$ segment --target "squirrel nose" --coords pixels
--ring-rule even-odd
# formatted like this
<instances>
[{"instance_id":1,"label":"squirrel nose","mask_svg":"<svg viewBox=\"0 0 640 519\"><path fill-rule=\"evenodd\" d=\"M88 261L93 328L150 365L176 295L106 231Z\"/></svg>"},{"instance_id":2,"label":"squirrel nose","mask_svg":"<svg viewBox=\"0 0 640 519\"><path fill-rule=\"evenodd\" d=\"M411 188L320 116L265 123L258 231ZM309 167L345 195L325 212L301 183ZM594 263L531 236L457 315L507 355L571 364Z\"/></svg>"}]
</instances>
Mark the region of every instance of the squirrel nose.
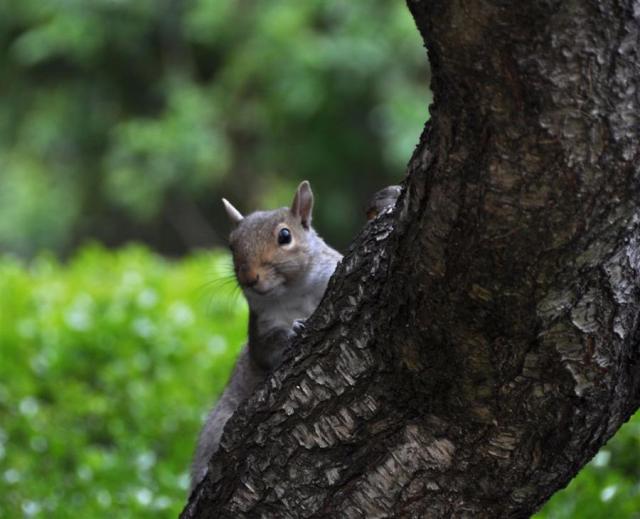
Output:
<instances>
[{"instance_id":1,"label":"squirrel nose","mask_svg":"<svg viewBox=\"0 0 640 519\"><path fill-rule=\"evenodd\" d=\"M255 273L255 274L247 276L245 282L246 286L251 288L255 286L259 281L260 277L259 278L259 274Z\"/></svg>"},{"instance_id":2,"label":"squirrel nose","mask_svg":"<svg viewBox=\"0 0 640 519\"><path fill-rule=\"evenodd\" d=\"M250 288L255 286L259 281L260 277L256 270L249 268L248 266L242 265L239 270L238 275L240 283L245 286Z\"/></svg>"}]
</instances>

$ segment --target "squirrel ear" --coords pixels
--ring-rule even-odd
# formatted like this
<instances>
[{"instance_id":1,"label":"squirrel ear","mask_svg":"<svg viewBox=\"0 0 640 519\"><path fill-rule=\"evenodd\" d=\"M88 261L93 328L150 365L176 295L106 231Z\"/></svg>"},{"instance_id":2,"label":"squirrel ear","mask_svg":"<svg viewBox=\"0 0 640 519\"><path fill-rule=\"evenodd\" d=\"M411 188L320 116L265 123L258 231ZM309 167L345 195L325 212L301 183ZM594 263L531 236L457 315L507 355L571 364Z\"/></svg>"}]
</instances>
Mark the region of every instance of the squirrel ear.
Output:
<instances>
[{"instance_id":1,"label":"squirrel ear","mask_svg":"<svg viewBox=\"0 0 640 519\"><path fill-rule=\"evenodd\" d=\"M292 203L290 210L293 216L299 218L304 228L308 229L311 225L311 221L313 205L313 194L309 182L305 180L299 184Z\"/></svg>"},{"instance_id":2,"label":"squirrel ear","mask_svg":"<svg viewBox=\"0 0 640 519\"><path fill-rule=\"evenodd\" d=\"M242 214L229 202L223 198L222 201L227 214L232 224L235 225L239 224L244 218Z\"/></svg>"}]
</instances>

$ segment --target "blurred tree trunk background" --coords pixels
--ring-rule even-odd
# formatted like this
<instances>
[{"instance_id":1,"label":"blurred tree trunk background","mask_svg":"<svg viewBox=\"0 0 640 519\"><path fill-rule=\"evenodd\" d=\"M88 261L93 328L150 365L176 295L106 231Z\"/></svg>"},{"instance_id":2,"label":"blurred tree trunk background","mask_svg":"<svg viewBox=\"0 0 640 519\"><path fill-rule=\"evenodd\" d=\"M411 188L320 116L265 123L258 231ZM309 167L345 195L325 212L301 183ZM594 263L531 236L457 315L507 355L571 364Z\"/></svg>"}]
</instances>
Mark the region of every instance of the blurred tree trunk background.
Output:
<instances>
[{"instance_id":1,"label":"blurred tree trunk background","mask_svg":"<svg viewBox=\"0 0 640 519\"><path fill-rule=\"evenodd\" d=\"M182 517L527 517L568 482L637 408L640 395L640 255L639 22L637 2L608 0L578 2L451 2L443 0L411 0L408 4L429 47L435 101L430 122L411 161L405 192L395 212L366 227L344 260L294 354L228 423L220 450L212 459L217 478L208 477L193 494Z\"/></svg>"}]
</instances>

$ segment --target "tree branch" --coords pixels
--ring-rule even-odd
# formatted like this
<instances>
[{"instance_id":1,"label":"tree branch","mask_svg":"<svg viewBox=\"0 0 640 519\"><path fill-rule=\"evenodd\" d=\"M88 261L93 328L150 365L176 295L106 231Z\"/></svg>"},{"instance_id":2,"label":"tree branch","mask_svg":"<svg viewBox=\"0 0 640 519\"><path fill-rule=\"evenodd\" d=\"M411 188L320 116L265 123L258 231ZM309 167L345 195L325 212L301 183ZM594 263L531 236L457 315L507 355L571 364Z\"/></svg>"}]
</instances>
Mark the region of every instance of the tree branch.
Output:
<instances>
[{"instance_id":1,"label":"tree branch","mask_svg":"<svg viewBox=\"0 0 640 519\"><path fill-rule=\"evenodd\" d=\"M395 211L368 225L343 260L293 357L230 420L212 465L219 478L208 477L197 489L182 517L518 517L530 514L575 474L638 406L640 378L640 250L639 23L632 1L607 1L453 2L441 0L408 1L427 46L432 66L434 101L431 120L411 161L404 192Z\"/></svg>"}]
</instances>

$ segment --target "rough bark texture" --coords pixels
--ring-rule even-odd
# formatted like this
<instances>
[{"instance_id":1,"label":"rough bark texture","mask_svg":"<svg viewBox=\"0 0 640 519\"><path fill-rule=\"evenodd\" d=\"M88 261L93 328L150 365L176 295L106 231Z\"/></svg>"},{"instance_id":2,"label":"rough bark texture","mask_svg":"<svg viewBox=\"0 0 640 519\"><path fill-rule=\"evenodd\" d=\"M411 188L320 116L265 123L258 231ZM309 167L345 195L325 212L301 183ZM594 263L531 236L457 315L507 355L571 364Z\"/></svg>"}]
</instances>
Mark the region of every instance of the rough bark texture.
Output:
<instances>
[{"instance_id":1,"label":"rough bark texture","mask_svg":"<svg viewBox=\"0 0 640 519\"><path fill-rule=\"evenodd\" d=\"M638 406L640 395L640 31L640 2L631 0L525 1L408 0L430 54L435 101L430 122L411 161L405 190L395 211L369 223L347 254L293 357L232 417L213 462L222 476L217 480L207 479L193 494L182 518L293 517L526 517L566 484Z\"/></svg>"}]
</instances>

